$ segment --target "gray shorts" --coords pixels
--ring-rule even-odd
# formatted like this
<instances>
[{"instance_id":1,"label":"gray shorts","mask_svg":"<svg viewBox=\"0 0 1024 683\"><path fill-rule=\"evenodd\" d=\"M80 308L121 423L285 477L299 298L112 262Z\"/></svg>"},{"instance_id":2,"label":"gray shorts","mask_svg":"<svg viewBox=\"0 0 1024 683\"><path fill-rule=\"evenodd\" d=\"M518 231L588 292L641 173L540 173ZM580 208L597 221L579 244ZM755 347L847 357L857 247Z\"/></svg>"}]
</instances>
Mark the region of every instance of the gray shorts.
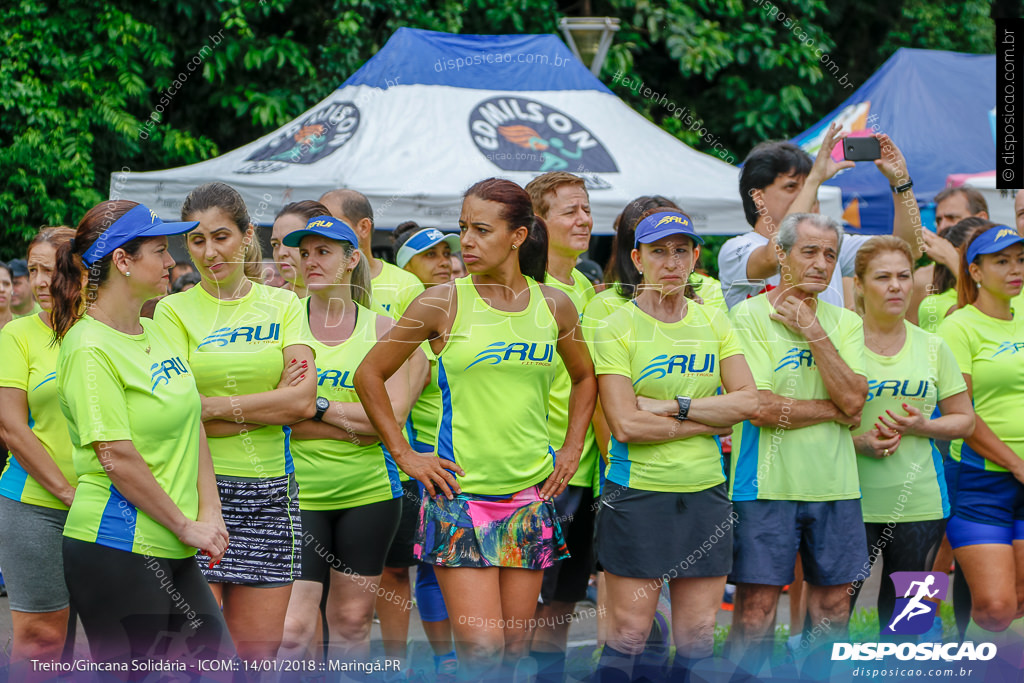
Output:
<instances>
[{"instance_id":1,"label":"gray shorts","mask_svg":"<svg viewBox=\"0 0 1024 683\"><path fill-rule=\"evenodd\" d=\"M735 520L724 482L698 492L656 492L625 487L608 480L602 493L595 521L595 545L597 558L604 570L618 576L634 578L658 578L665 579L726 576L731 571L733 559L733 528Z\"/></svg>"},{"instance_id":2,"label":"gray shorts","mask_svg":"<svg viewBox=\"0 0 1024 683\"><path fill-rule=\"evenodd\" d=\"M54 612L69 607L69 595L64 576L62 550L62 534L69 511L23 503L0 495L0 565L7 588L11 610L28 613Z\"/></svg>"}]
</instances>

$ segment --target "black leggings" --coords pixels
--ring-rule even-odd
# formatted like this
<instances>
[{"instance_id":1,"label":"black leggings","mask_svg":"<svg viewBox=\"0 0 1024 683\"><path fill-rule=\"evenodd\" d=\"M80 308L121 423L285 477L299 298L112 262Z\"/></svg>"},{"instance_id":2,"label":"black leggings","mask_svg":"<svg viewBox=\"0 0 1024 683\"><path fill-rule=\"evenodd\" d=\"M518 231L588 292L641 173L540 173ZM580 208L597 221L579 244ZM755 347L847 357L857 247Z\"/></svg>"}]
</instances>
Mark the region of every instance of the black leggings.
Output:
<instances>
[{"instance_id":1,"label":"black leggings","mask_svg":"<svg viewBox=\"0 0 1024 683\"><path fill-rule=\"evenodd\" d=\"M890 578L891 573L899 571L930 571L944 534L947 519L896 523L891 528L891 535L882 533L890 526L883 523L865 523L869 552L869 559L872 565L880 555L883 563L878 599L878 613L880 625L889 625L896 602L895 588ZM851 614L863 582L853 582L854 594L851 599Z\"/></svg>"},{"instance_id":2,"label":"black leggings","mask_svg":"<svg viewBox=\"0 0 1024 683\"><path fill-rule=\"evenodd\" d=\"M302 510L302 580L322 582L328 578L330 569L343 573L370 576L380 575L383 571L387 554L402 517L403 501L401 497L340 510Z\"/></svg>"},{"instance_id":3,"label":"black leggings","mask_svg":"<svg viewBox=\"0 0 1024 683\"><path fill-rule=\"evenodd\" d=\"M103 662L160 659L189 662L201 659L231 659L234 655L234 648L220 610L194 557L171 559L152 557L65 537L63 541L64 572L72 606L81 618L94 660ZM140 671L140 678L150 675Z\"/></svg>"}]
</instances>

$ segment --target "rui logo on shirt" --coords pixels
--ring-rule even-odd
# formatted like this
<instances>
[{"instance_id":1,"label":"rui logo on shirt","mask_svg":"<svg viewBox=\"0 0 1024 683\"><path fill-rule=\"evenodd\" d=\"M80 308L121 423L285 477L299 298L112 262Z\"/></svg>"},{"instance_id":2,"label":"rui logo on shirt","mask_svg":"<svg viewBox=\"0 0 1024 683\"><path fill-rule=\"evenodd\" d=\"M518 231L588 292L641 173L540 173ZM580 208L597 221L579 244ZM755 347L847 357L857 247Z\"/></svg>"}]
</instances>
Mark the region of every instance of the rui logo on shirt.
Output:
<instances>
[{"instance_id":1,"label":"rui logo on shirt","mask_svg":"<svg viewBox=\"0 0 1024 683\"><path fill-rule=\"evenodd\" d=\"M1024 342L1019 342L1005 341L1000 344L996 351L990 358L993 358L1005 352L1009 351L1012 355L1024 349Z\"/></svg>"},{"instance_id":2,"label":"rui logo on shirt","mask_svg":"<svg viewBox=\"0 0 1024 683\"><path fill-rule=\"evenodd\" d=\"M190 374L189 370L184 364L180 357L174 357L162 361L153 363L151 367L151 379L153 383L151 390L151 394L155 394L157 387L163 384L169 384L173 372L173 377Z\"/></svg>"},{"instance_id":3,"label":"rui logo on shirt","mask_svg":"<svg viewBox=\"0 0 1024 683\"><path fill-rule=\"evenodd\" d=\"M334 388L353 389L355 388L352 380L353 372L349 370L342 371L335 369L327 369L317 368L318 380L318 386L322 386L327 383Z\"/></svg>"},{"instance_id":4,"label":"rui logo on shirt","mask_svg":"<svg viewBox=\"0 0 1024 683\"><path fill-rule=\"evenodd\" d=\"M888 392L894 398L901 397L910 398L921 397L925 397L928 392L930 384L929 380L919 380L914 387L911 380L893 380L868 380L869 390L867 396L868 401L880 396L884 393Z\"/></svg>"},{"instance_id":5,"label":"rui logo on shirt","mask_svg":"<svg viewBox=\"0 0 1024 683\"><path fill-rule=\"evenodd\" d=\"M643 380L651 378L657 380L673 373L710 376L715 372L716 354L703 354L703 358L698 362L698 354L679 354L671 356L664 354L655 357L643 368L638 379L633 382L634 387Z\"/></svg>"},{"instance_id":6,"label":"rui logo on shirt","mask_svg":"<svg viewBox=\"0 0 1024 683\"><path fill-rule=\"evenodd\" d=\"M239 341L243 341L247 343L268 342L278 341L280 337L280 323L272 323L265 330L263 325L232 328L226 327L218 329L206 337L198 344L197 349L209 345L215 345L219 347L224 347Z\"/></svg>"},{"instance_id":7,"label":"rui logo on shirt","mask_svg":"<svg viewBox=\"0 0 1024 683\"><path fill-rule=\"evenodd\" d=\"M783 356L780 362L775 369L776 372L784 368L787 369L798 370L804 363L809 368L815 366L812 352L808 349L801 349L798 347L793 347Z\"/></svg>"},{"instance_id":8,"label":"rui logo on shirt","mask_svg":"<svg viewBox=\"0 0 1024 683\"><path fill-rule=\"evenodd\" d=\"M476 365L482 363L494 365L505 361L518 360L521 365L551 365L554 359L555 346L551 343L532 343L518 342L514 343L494 342L476 355L476 359L465 368L468 369Z\"/></svg>"}]
</instances>

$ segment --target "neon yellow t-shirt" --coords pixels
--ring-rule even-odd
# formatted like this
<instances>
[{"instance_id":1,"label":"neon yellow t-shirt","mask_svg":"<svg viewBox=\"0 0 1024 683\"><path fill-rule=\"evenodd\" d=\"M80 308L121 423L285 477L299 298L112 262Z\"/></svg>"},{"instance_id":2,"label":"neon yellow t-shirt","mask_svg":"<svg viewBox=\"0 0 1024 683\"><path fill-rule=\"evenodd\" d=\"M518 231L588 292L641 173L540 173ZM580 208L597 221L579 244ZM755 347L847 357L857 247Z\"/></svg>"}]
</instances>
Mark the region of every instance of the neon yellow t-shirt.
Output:
<instances>
[{"instance_id":1,"label":"neon yellow t-shirt","mask_svg":"<svg viewBox=\"0 0 1024 683\"><path fill-rule=\"evenodd\" d=\"M607 327L598 333L599 342L596 353L596 373L625 376L631 380L636 395L661 400L670 400L679 395L701 398L715 395L721 385L721 360L743 353L724 311L690 301L682 321L666 323L653 318L634 304L625 305L606 319ZM725 481L719 447L713 436L701 435L685 439L656 443L620 443L613 436L610 451L611 461L606 478L620 485L643 490L666 492L692 492L704 490Z\"/></svg>"},{"instance_id":2,"label":"neon yellow t-shirt","mask_svg":"<svg viewBox=\"0 0 1024 683\"><path fill-rule=\"evenodd\" d=\"M14 320L32 316L36 316L43 311L39 303L34 301L32 309L28 312L24 314L17 314L12 310L12 317Z\"/></svg>"},{"instance_id":3,"label":"neon yellow t-shirt","mask_svg":"<svg viewBox=\"0 0 1024 683\"><path fill-rule=\"evenodd\" d=\"M438 357L438 380L442 395L442 411L438 424L438 456L457 462L466 471L460 482L462 490L472 494L497 495L517 492L544 481L553 471L553 456L548 435L547 416L550 389L556 369L558 326L536 282L528 277L530 299L525 309L519 312L500 311L489 306L478 294L471 277L455 279L457 310L447 342Z\"/></svg>"},{"instance_id":4,"label":"neon yellow t-shirt","mask_svg":"<svg viewBox=\"0 0 1024 683\"><path fill-rule=\"evenodd\" d=\"M791 430L774 427L757 428L745 421L739 432L739 445L734 431L730 484L733 500L775 500L820 501L855 499L861 497L855 451L849 427L833 421ZM808 342L781 323L770 319L771 307L765 294L739 302L731 311L731 317L758 390L770 390L780 396L803 400L828 399L829 395L816 367ZM841 358L854 373L865 376L864 343L861 319L854 313L819 300L817 304L818 319Z\"/></svg>"},{"instance_id":5,"label":"neon yellow t-shirt","mask_svg":"<svg viewBox=\"0 0 1024 683\"><path fill-rule=\"evenodd\" d=\"M907 332L906 343L895 356L882 356L865 348L865 362L869 388L860 426L851 433L855 437L870 431L887 410L905 416L904 403L919 409L926 417L931 416L939 401L965 391L966 385L951 351L942 338L904 321ZM865 522L907 522L941 519L949 515L949 505L941 456L928 438L904 434L896 451L889 457L880 459L858 454L857 462L862 495L862 512Z\"/></svg>"},{"instance_id":6,"label":"neon yellow t-shirt","mask_svg":"<svg viewBox=\"0 0 1024 683\"><path fill-rule=\"evenodd\" d=\"M197 550L180 542L174 534L122 496L113 485L91 443L130 440L148 466L157 482L188 519L198 519L198 474L201 404L192 373L183 357L169 344L158 326L143 317L143 335L127 335L87 316L70 328L61 345L57 367L57 382L61 408L68 422L78 485L63 534L68 537L148 556L180 559L193 555Z\"/></svg>"},{"instance_id":7,"label":"neon yellow t-shirt","mask_svg":"<svg viewBox=\"0 0 1024 683\"><path fill-rule=\"evenodd\" d=\"M57 393L56 373L58 348L50 344L54 332L36 315L17 319L7 324L0 333L0 386L25 390L29 414L29 427L71 485L75 485L77 480L72 458L72 448L68 433L67 421L61 411ZM17 455L12 453L0 478L0 494L15 501L64 511L68 508L33 478L18 461Z\"/></svg>"},{"instance_id":8,"label":"neon yellow t-shirt","mask_svg":"<svg viewBox=\"0 0 1024 683\"><path fill-rule=\"evenodd\" d=\"M400 319L413 300L425 290L423 283L413 274L392 264L381 260L382 268L381 272L371 280L371 305L374 311L388 316L394 319Z\"/></svg>"},{"instance_id":9,"label":"neon yellow t-shirt","mask_svg":"<svg viewBox=\"0 0 1024 683\"><path fill-rule=\"evenodd\" d=\"M401 496L402 488L398 476L398 469L390 455L380 443L362 446L343 440L323 439L302 440L292 437L291 448L295 463L295 473L300 489L300 508L306 510L334 510L356 507ZM376 326L378 315L368 309L357 306L356 324L352 334L345 342L331 346L316 340L306 326L317 359L318 395L332 402L359 403L352 378L359 364L377 341Z\"/></svg>"},{"instance_id":10,"label":"neon yellow t-shirt","mask_svg":"<svg viewBox=\"0 0 1024 683\"><path fill-rule=\"evenodd\" d=\"M557 375L551 387L548 418L549 436L552 448L557 451L564 445L569 420L568 407L571 390L571 381L560 356L556 355ZM578 311L581 323L585 307L595 295L593 285L584 275L574 268L571 274L573 284L569 285L561 282L549 274L545 279L546 285L564 292L568 296ZM587 429L578 469L569 482L570 486L591 487L594 471L599 455L596 445L592 423Z\"/></svg>"},{"instance_id":11,"label":"neon yellow t-shirt","mask_svg":"<svg viewBox=\"0 0 1024 683\"><path fill-rule=\"evenodd\" d=\"M719 308L723 312L728 312L720 281L710 276L694 272L689 277L690 283L693 287L696 294L701 297L704 305Z\"/></svg>"},{"instance_id":12,"label":"neon yellow t-shirt","mask_svg":"<svg viewBox=\"0 0 1024 683\"><path fill-rule=\"evenodd\" d=\"M293 345L312 346L305 330L303 304L292 292L253 283L249 292L237 300L220 300L207 293L201 285L161 299L153 318L194 373L199 392L206 396L236 396L266 392L277 388L284 366L284 349ZM208 438L216 475L252 478L280 477L293 471L285 427L268 425L244 434ZM244 414L236 417L245 422Z\"/></svg>"},{"instance_id":13,"label":"neon yellow t-shirt","mask_svg":"<svg viewBox=\"0 0 1024 683\"><path fill-rule=\"evenodd\" d=\"M940 324L938 333L943 337L951 349L962 374L971 376L974 407L976 413L1008 447L1024 459L1024 422L1016 412L1020 408L1021 389L1024 385L1024 317L1014 315L1013 320L1000 320L984 314L973 305L969 305L952 313ZM963 464L990 471L1008 471L976 452L960 439L951 443L950 455Z\"/></svg>"},{"instance_id":14,"label":"neon yellow t-shirt","mask_svg":"<svg viewBox=\"0 0 1024 683\"><path fill-rule=\"evenodd\" d=\"M948 310L957 305L957 293L954 287L941 293L926 296L919 305L918 314L918 323L921 329L933 333L937 331L939 325L946 316Z\"/></svg>"},{"instance_id":15,"label":"neon yellow t-shirt","mask_svg":"<svg viewBox=\"0 0 1024 683\"><path fill-rule=\"evenodd\" d=\"M412 407L410 414L406 422L406 433L409 443L415 451L422 453L435 453L437 440L437 425L441 410L441 394L438 382L438 367L437 358L427 341L420 347L426 355L430 366L430 380ZM408 480L407 476L401 480Z\"/></svg>"}]
</instances>

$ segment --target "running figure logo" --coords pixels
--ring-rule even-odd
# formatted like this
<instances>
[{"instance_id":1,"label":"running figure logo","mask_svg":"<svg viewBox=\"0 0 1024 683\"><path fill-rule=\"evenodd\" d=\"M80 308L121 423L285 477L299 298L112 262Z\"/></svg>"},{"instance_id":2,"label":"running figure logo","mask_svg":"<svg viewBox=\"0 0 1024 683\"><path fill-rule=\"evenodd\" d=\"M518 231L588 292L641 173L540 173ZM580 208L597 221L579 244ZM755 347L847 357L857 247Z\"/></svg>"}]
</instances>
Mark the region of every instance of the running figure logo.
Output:
<instances>
[{"instance_id":1,"label":"running figure logo","mask_svg":"<svg viewBox=\"0 0 1024 683\"><path fill-rule=\"evenodd\" d=\"M897 596L896 604L891 622L883 629L883 634L924 634L933 625L935 615L938 610L938 601L945 599L948 591L949 578L947 574L931 572L894 572L891 576Z\"/></svg>"}]
</instances>

